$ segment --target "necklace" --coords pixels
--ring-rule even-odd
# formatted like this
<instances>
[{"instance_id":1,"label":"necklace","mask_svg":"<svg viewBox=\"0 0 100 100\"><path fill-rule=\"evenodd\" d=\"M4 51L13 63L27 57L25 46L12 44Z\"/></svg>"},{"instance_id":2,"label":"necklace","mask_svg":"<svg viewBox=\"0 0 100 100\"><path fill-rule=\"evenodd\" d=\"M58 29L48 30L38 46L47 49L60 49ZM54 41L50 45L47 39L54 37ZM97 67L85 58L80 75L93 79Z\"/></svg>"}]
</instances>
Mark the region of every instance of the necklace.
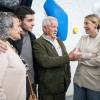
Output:
<instances>
[{"instance_id":1,"label":"necklace","mask_svg":"<svg viewBox=\"0 0 100 100\"><path fill-rule=\"evenodd\" d=\"M9 47L18 55L24 64L26 69L28 70L29 68L27 64L23 58L22 59L21 55L19 55L15 48L12 46L14 45L12 45L7 41L4 43L8 44Z\"/></svg>"}]
</instances>

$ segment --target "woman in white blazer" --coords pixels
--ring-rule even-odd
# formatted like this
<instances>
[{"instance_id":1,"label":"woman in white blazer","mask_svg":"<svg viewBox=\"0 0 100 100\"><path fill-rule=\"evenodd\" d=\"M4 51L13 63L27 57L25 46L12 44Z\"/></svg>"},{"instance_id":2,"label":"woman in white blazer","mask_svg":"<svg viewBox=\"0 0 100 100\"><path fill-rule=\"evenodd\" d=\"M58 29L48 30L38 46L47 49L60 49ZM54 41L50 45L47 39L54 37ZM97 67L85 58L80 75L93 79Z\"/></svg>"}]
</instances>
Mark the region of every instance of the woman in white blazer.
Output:
<instances>
[{"instance_id":1,"label":"woman in white blazer","mask_svg":"<svg viewBox=\"0 0 100 100\"><path fill-rule=\"evenodd\" d=\"M100 19L97 15L93 14L86 16L84 22L84 28L86 32L87 35L82 36L76 47L76 50L78 50L74 53L81 53L82 55L82 56L78 62L78 64L74 78L74 100L100 100L100 30L99 32L100 28Z\"/></svg>"},{"instance_id":2,"label":"woman in white blazer","mask_svg":"<svg viewBox=\"0 0 100 100\"><path fill-rule=\"evenodd\" d=\"M0 39L4 41L7 45L8 51L7 49L6 53L1 53L0 56L0 100L26 100L26 70L25 66L15 50L10 44L11 43L7 42L7 38L10 37L13 41L17 40L21 38L20 35L22 31L22 29L20 27L19 19L13 14L9 12L8 13L6 12L0 12Z\"/></svg>"}]
</instances>

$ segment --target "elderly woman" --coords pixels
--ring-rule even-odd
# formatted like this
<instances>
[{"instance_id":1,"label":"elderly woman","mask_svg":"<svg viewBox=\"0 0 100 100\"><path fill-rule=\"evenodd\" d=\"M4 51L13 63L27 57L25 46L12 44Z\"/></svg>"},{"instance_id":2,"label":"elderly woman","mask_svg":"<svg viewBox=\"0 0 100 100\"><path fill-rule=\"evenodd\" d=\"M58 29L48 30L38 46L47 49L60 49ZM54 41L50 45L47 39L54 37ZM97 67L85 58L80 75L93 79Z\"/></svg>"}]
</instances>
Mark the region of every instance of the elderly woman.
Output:
<instances>
[{"instance_id":1,"label":"elderly woman","mask_svg":"<svg viewBox=\"0 0 100 100\"><path fill-rule=\"evenodd\" d=\"M4 12L0 12L0 39L4 41L7 45L8 50L7 51L6 53L1 53L0 56L0 100L26 100L26 71L25 66L15 50L9 43L8 41L7 43L7 38L10 38L15 41L16 40L20 39L21 38L20 35L22 31L22 29L20 27L19 19L13 14L9 12L8 13Z\"/></svg>"},{"instance_id":2,"label":"elderly woman","mask_svg":"<svg viewBox=\"0 0 100 100\"><path fill-rule=\"evenodd\" d=\"M93 14L86 16L84 22L84 28L87 34L87 35L82 36L78 44L77 45L77 52L75 53L81 53L82 55L82 56L78 62L78 67L77 67L74 79L74 100L100 100L100 19L97 15Z\"/></svg>"}]
</instances>

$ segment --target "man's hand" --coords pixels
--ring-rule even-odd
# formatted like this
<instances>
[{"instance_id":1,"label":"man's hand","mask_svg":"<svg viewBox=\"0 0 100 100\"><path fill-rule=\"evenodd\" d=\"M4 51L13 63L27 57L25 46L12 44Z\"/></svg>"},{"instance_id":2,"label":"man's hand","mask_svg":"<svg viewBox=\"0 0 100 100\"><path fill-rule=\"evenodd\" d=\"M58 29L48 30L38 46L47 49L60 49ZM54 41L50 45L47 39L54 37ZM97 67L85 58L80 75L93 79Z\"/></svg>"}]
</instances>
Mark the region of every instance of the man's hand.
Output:
<instances>
[{"instance_id":1,"label":"man's hand","mask_svg":"<svg viewBox=\"0 0 100 100\"><path fill-rule=\"evenodd\" d=\"M75 53L76 49L77 48L73 49L69 54L69 57L70 61L75 61L79 60L82 55L81 53Z\"/></svg>"},{"instance_id":2,"label":"man's hand","mask_svg":"<svg viewBox=\"0 0 100 100\"><path fill-rule=\"evenodd\" d=\"M6 53L7 49L7 45L2 41L0 39L0 53L3 52L1 53Z\"/></svg>"}]
</instances>

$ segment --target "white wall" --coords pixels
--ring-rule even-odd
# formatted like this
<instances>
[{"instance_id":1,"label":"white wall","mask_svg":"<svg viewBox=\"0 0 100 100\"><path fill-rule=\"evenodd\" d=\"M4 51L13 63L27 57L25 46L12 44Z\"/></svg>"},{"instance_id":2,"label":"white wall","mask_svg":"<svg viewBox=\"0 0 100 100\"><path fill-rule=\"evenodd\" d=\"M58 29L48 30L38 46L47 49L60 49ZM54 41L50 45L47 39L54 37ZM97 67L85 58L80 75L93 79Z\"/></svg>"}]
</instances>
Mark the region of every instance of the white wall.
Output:
<instances>
[{"instance_id":1,"label":"white wall","mask_svg":"<svg viewBox=\"0 0 100 100\"><path fill-rule=\"evenodd\" d=\"M66 42L65 40L64 43L68 52L70 52L76 45L82 35L86 33L85 32L83 28L84 22L84 17L87 15L92 13L92 8L94 4L94 3L98 1L99 2L100 0L56 0L54 1L60 5L58 6L61 6L68 15L68 34ZM35 12L35 25L33 31L33 32L36 36L38 38L41 34L42 36L43 31L42 33L42 22L43 18L47 16L43 7L44 4L46 0L33 0L32 7L32 8ZM72 95L73 93L73 77L77 66L77 62L71 62L71 83L67 92L67 95ZM73 29L74 27L78 27L78 33L76 34L73 33Z\"/></svg>"}]
</instances>

